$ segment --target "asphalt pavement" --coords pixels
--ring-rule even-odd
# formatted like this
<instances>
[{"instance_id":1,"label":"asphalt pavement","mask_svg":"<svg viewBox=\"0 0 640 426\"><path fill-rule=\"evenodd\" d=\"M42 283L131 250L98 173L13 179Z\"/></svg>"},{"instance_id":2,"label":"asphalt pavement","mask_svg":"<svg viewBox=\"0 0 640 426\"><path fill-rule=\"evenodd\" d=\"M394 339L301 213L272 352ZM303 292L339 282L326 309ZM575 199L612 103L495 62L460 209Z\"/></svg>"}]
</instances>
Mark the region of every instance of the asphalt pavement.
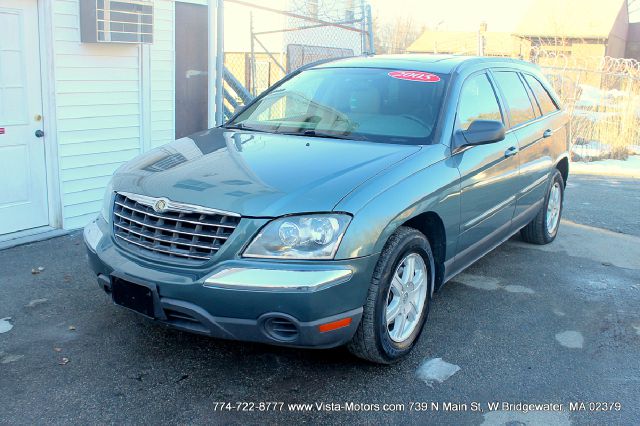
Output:
<instances>
[{"instance_id":1,"label":"asphalt pavement","mask_svg":"<svg viewBox=\"0 0 640 426\"><path fill-rule=\"evenodd\" d=\"M569 181L564 218L557 241L546 247L527 245L514 236L436 293L426 330L413 353L405 360L392 366L372 365L352 357L345 349L303 350L212 339L166 329L113 305L108 296L99 290L88 267L80 233L0 251L0 424L177 423L261 424L266 423L324 423L553 424L637 424L640 413L640 180L572 175ZM418 373L427 361L431 380ZM503 410L491 411L488 403L498 403ZM528 407L543 402L552 406Z\"/></svg>"}]
</instances>

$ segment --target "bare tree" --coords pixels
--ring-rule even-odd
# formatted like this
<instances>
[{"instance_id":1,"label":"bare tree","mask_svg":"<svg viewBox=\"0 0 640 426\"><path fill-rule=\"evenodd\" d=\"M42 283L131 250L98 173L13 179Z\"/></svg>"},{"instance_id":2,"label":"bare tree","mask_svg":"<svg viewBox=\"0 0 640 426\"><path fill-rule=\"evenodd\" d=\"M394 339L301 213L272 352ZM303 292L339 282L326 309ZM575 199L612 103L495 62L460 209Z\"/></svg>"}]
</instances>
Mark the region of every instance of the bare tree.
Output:
<instances>
[{"instance_id":1,"label":"bare tree","mask_svg":"<svg viewBox=\"0 0 640 426\"><path fill-rule=\"evenodd\" d=\"M378 14L374 18L374 41L376 53L405 53L410 44L416 40L424 30L424 26L418 26L410 16L403 18L397 18L391 22L382 22Z\"/></svg>"}]
</instances>

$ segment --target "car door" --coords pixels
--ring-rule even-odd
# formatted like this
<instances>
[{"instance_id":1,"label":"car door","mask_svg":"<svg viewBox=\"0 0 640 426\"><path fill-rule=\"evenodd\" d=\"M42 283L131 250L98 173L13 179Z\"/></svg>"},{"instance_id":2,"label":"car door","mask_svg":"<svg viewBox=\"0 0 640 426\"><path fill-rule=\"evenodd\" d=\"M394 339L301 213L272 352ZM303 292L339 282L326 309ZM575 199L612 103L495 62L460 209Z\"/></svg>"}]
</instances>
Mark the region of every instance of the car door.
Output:
<instances>
[{"instance_id":1,"label":"car door","mask_svg":"<svg viewBox=\"0 0 640 426\"><path fill-rule=\"evenodd\" d=\"M532 79L540 85L534 89L547 92L533 76L512 70L496 70L492 73L504 100L510 119L510 128L508 132L514 134L518 142L520 169L517 186L517 200L512 229L516 230L527 224L538 211L546 193L549 172L553 166L553 162L549 142L557 129L551 123L552 119L548 119L548 115L558 110L554 102L550 98L551 104L538 102L527 80Z\"/></svg>"},{"instance_id":2,"label":"car door","mask_svg":"<svg viewBox=\"0 0 640 426\"><path fill-rule=\"evenodd\" d=\"M520 211L526 224L529 221L526 212L527 207L535 213L546 195L549 178L549 173L554 167L559 152L565 149L567 139L566 118L561 112L559 106L537 76L524 72L520 74L530 90L529 92L538 108L540 116L531 126L533 135L530 140L535 141L529 145L530 149L521 149L521 167L525 167L526 174L521 173L522 178L529 183L524 189L520 200L516 208L516 212Z\"/></svg>"},{"instance_id":3,"label":"car door","mask_svg":"<svg viewBox=\"0 0 640 426\"><path fill-rule=\"evenodd\" d=\"M492 80L486 71L471 75L464 82L459 96L453 142L453 158L456 162L461 175L461 211L460 234L457 248L456 265L461 268L477 259L508 236L516 202L514 184L518 175L517 141L514 134L507 134L504 140L490 144L459 148L456 134L467 129L474 120L498 120L508 125L504 108L501 105Z\"/></svg>"}]
</instances>

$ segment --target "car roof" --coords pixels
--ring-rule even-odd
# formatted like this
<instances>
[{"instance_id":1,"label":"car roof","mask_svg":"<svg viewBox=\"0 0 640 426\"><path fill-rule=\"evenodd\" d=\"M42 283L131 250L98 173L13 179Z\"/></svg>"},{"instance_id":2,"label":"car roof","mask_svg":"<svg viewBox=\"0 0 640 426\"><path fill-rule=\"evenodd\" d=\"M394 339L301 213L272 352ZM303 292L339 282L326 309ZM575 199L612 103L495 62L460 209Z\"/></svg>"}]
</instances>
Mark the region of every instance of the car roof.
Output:
<instances>
[{"instance_id":1,"label":"car roof","mask_svg":"<svg viewBox=\"0 0 640 426\"><path fill-rule=\"evenodd\" d=\"M450 55L424 54L399 54L397 55L386 55L362 56L331 60L326 60L319 63L309 65L307 69L326 68L379 68L405 70L426 71L436 73L449 74L467 65L474 65L487 64L487 66L494 66L535 67L535 65L524 61L511 58Z\"/></svg>"}]
</instances>

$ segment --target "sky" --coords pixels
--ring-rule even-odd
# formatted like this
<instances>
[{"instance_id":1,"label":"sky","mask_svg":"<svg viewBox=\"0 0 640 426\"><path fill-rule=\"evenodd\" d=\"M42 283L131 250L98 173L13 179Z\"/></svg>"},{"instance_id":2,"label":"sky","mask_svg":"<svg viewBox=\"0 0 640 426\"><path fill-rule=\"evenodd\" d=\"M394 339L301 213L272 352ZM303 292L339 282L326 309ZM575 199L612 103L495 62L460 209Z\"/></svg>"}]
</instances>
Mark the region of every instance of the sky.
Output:
<instances>
[{"instance_id":1,"label":"sky","mask_svg":"<svg viewBox=\"0 0 640 426\"><path fill-rule=\"evenodd\" d=\"M381 0L368 0L372 7L373 16L379 16L383 21L387 20L392 21L398 18L405 18L410 15L418 26L423 25L443 30L458 31L476 31L482 21L487 22L489 31L511 32L515 30L522 15L522 10L528 9L533 0ZM629 19L633 22L640 21L640 10L636 10ZM637 9L635 6L630 9Z\"/></svg>"},{"instance_id":2,"label":"sky","mask_svg":"<svg viewBox=\"0 0 640 426\"><path fill-rule=\"evenodd\" d=\"M528 8L532 0L419 0L368 0L372 7L372 13L384 21L411 16L417 25L424 25L442 30L461 31L473 31L478 29L480 22L485 21L490 31L513 31L519 22L513 16L521 16L521 10Z\"/></svg>"}]
</instances>

